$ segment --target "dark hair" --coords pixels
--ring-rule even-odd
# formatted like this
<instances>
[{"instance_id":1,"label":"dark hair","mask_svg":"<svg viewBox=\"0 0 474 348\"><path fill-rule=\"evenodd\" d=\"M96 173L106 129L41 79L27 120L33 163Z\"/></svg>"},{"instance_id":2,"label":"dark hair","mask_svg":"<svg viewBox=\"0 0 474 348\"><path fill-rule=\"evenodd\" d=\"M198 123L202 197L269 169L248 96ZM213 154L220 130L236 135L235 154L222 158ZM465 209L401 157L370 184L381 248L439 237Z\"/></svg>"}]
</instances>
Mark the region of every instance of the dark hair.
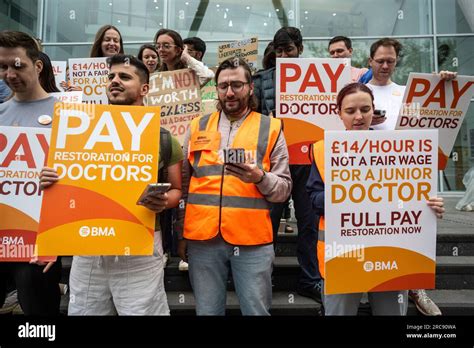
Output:
<instances>
[{"instance_id":1,"label":"dark hair","mask_svg":"<svg viewBox=\"0 0 474 348\"><path fill-rule=\"evenodd\" d=\"M272 40L267 46L264 52L264 56L262 60L262 66L264 70L271 68L276 66L276 53L274 49L274 45Z\"/></svg>"},{"instance_id":2,"label":"dark hair","mask_svg":"<svg viewBox=\"0 0 474 348\"><path fill-rule=\"evenodd\" d=\"M354 83L351 83L343 87L339 92L337 96L337 99L336 104L338 109L341 110L342 102L344 98L348 95L355 93L359 91L366 93L370 95L372 102L372 106L374 110L374 98L372 90L364 84L357 82Z\"/></svg>"},{"instance_id":3,"label":"dark hair","mask_svg":"<svg viewBox=\"0 0 474 348\"><path fill-rule=\"evenodd\" d=\"M149 44L145 44L140 47L137 57L142 63L143 61L143 54L145 49L148 49L154 51L157 55L158 57L158 53L155 47L155 46ZM158 69L158 65L157 64L157 68L156 71ZM158 63L159 65L159 61L158 59Z\"/></svg>"},{"instance_id":4,"label":"dark hair","mask_svg":"<svg viewBox=\"0 0 474 348\"><path fill-rule=\"evenodd\" d=\"M39 75L39 81L42 87L47 93L60 92L56 85L54 73L51 61L48 55L42 52L39 53L39 58L43 63L43 68Z\"/></svg>"},{"instance_id":5,"label":"dark hair","mask_svg":"<svg viewBox=\"0 0 474 348\"><path fill-rule=\"evenodd\" d=\"M390 38L383 38L371 44L370 53L370 58L374 58L375 53L380 46L388 47L390 46L394 47L394 48L396 52L396 55L398 58L402 49L402 45L398 40Z\"/></svg>"},{"instance_id":6,"label":"dark hair","mask_svg":"<svg viewBox=\"0 0 474 348\"><path fill-rule=\"evenodd\" d=\"M97 31L94 42L92 48L91 47L90 57L94 58L95 57L104 57L104 56L101 45L104 38L106 32L111 29L115 30L119 35L120 39L120 49L119 54L124 54L124 52L122 36L120 32L115 26L111 25L104 25Z\"/></svg>"},{"instance_id":7,"label":"dark hair","mask_svg":"<svg viewBox=\"0 0 474 348\"><path fill-rule=\"evenodd\" d=\"M294 27L281 27L275 34L273 39L274 47L276 48L289 45L293 42L297 48L301 48L303 43L303 39L301 33L299 29Z\"/></svg>"},{"instance_id":8,"label":"dark hair","mask_svg":"<svg viewBox=\"0 0 474 348\"><path fill-rule=\"evenodd\" d=\"M337 42L343 41L347 49L351 49L352 48L352 44L351 39L345 36L335 36L329 41L328 48L329 50L330 45L331 45Z\"/></svg>"},{"instance_id":9,"label":"dark hair","mask_svg":"<svg viewBox=\"0 0 474 348\"><path fill-rule=\"evenodd\" d=\"M154 40L155 45L157 41L159 37L159 36L166 35L170 36L173 40L175 45L183 50L184 50L184 44L182 38L179 33L173 30L164 28L159 30L156 34ZM181 61L180 56L176 58L176 70L186 68L185 64ZM167 71L169 70L166 64L167 63L162 62L161 61L159 70L162 71Z\"/></svg>"},{"instance_id":10,"label":"dark hair","mask_svg":"<svg viewBox=\"0 0 474 348\"><path fill-rule=\"evenodd\" d=\"M40 50L37 42L34 38L27 34L22 32L16 31L5 30L0 32L0 47L9 48L16 48L20 47L26 50L26 55L30 58L33 63L37 61L39 57Z\"/></svg>"},{"instance_id":11,"label":"dark hair","mask_svg":"<svg viewBox=\"0 0 474 348\"><path fill-rule=\"evenodd\" d=\"M118 54L111 57L107 58L107 64L109 69L115 65L122 64L131 65L135 67L140 78L142 83L149 83L149 72L147 68L142 61L138 60L135 56L129 55Z\"/></svg>"},{"instance_id":12,"label":"dark hair","mask_svg":"<svg viewBox=\"0 0 474 348\"><path fill-rule=\"evenodd\" d=\"M240 67L244 68L246 81L250 84L252 83L252 79L251 70L248 64L242 58L232 57L222 62L218 67L215 74L215 80L217 85L218 81L218 77L223 70L232 69L236 69ZM252 94L249 99L249 103L248 107L253 111L257 110L258 104L255 94ZM220 111L220 106L218 103L218 108Z\"/></svg>"},{"instance_id":13,"label":"dark hair","mask_svg":"<svg viewBox=\"0 0 474 348\"><path fill-rule=\"evenodd\" d=\"M183 40L184 45L185 44L189 44L193 46L195 50L202 53L202 55L201 59L203 58L206 51L206 45L204 41L201 38L197 37L191 37Z\"/></svg>"}]
</instances>

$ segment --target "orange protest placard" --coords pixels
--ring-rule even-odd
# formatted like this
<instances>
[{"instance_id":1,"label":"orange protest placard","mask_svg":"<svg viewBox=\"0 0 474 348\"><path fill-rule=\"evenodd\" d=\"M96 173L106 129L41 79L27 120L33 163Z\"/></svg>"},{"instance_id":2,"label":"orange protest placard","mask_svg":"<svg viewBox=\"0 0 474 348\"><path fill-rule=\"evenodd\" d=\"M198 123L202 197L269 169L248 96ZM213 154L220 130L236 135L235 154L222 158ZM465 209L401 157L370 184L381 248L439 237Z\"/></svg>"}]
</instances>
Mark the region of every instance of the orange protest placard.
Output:
<instances>
[{"instance_id":1,"label":"orange protest placard","mask_svg":"<svg viewBox=\"0 0 474 348\"><path fill-rule=\"evenodd\" d=\"M160 109L155 107L91 105L68 104L56 103L51 139L51 146L48 158L48 166L53 167L58 171L60 181L45 191L37 241L39 255L51 254L60 255L152 255L155 220L155 214L137 203L138 198L148 183L157 182L158 165Z\"/></svg>"},{"instance_id":2,"label":"orange protest placard","mask_svg":"<svg viewBox=\"0 0 474 348\"><path fill-rule=\"evenodd\" d=\"M0 127L0 261L16 262L29 261L35 256L35 248L41 204L43 196L39 186L39 175L42 167L44 166L49 147L50 129L27 127ZM44 261L53 261L55 257L40 258Z\"/></svg>"}]
</instances>

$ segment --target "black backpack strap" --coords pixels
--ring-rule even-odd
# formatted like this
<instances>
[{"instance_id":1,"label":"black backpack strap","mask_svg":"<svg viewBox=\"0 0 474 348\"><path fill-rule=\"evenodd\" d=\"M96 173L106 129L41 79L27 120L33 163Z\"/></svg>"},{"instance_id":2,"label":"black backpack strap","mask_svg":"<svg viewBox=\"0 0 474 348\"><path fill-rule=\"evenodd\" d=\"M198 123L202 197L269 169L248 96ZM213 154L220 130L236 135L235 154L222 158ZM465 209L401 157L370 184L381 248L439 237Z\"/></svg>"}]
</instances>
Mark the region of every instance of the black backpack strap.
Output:
<instances>
[{"instance_id":1,"label":"black backpack strap","mask_svg":"<svg viewBox=\"0 0 474 348\"><path fill-rule=\"evenodd\" d=\"M168 174L168 168L171 160L172 152L172 144L171 135L169 131L165 129L160 127L160 143L159 164L158 181L162 183L167 182Z\"/></svg>"},{"instance_id":2,"label":"black backpack strap","mask_svg":"<svg viewBox=\"0 0 474 348\"><path fill-rule=\"evenodd\" d=\"M172 137L170 132L164 128L160 127L160 142L159 159L158 182L163 183L168 181L168 168L170 164L172 153ZM159 214L160 216L160 225L159 227L162 232L163 239L165 237L165 232L169 233L169 229L171 228L171 210L166 210ZM159 229L155 222L155 230Z\"/></svg>"}]
</instances>

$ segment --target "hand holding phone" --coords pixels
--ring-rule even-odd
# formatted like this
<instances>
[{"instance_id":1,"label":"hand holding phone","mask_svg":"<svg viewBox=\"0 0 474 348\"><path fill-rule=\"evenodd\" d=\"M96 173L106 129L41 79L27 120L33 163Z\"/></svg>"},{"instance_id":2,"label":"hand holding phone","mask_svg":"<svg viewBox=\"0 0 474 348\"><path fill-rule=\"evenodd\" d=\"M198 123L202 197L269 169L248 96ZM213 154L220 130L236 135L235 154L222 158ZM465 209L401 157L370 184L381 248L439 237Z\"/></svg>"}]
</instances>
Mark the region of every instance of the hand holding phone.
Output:
<instances>
[{"instance_id":1,"label":"hand holding phone","mask_svg":"<svg viewBox=\"0 0 474 348\"><path fill-rule=\"evenodd\" d=\"M371 124L373 126L381 124L386 121L386 111L384 110L375 109L373 113L373 116Z\"/></svg>"},{"instance_id":2,"label":"hand holding phone","mask_svg":"<svg viewBox=\"0 0 474 348\"><path fill-rule=\"evenodd\" d=\"M165 193L171 188L171 184L169 183L154 183L152 184L148 184L142 193L137 202L138 205L145 205L150 198L154 196L158 193Z\"/></svg>"},{"instance_id":3,"label":"hand holding phone","mask_svg":"<svg viewBox=\"0 0 474 348\"><path fill-rule=\"evenodd\" d=\"M224 159L224 163L227 164L240 164L245 163L245 149L241 148L225 148L224 150L223 148Z\"/></svg>"}]
</instances>

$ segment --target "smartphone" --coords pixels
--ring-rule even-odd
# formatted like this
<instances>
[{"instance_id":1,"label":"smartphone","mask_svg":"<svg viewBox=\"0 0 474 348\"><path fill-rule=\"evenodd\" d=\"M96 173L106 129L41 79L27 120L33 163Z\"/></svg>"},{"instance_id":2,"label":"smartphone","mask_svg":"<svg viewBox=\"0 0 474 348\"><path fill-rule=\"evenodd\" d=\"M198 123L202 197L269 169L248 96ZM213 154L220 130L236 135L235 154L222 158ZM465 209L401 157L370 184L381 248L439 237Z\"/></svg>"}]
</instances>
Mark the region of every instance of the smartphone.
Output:
<instances>
[{"instance_id":1,"label":"smartphone","mask_svg":"<svg viewBox=\"0 0 474 348\"><path fill-rule=\"evenodd\" d=\"M143 204L146 198L150 195L156 193L165 193L171 188L171 184L169 183L151 183L153 184L148 184L137 201L137 204Z\"/></svg>"},{"instance_id":2,"label":"smartphone","mask_svg":"<svg viewBox=\"0 0 474 348\"><path fill-rule=\"evenodd\" d=\"M238 164L245 163L245 149L241 148L225 148L224 150L223 148L224 158L224 163L227 164Z\"/></svg>"},{"instance_id":3,"label":"smartphone","mask_svg":"<svg viewBox=\"0 0 474 348\"><path fill-rule=\"evenodd\" d=\"M373 114L375 115L373 116L381 117L385 117L386 115L386 111L384 110L375 109Z\"/></svg>"}]
</instances>

